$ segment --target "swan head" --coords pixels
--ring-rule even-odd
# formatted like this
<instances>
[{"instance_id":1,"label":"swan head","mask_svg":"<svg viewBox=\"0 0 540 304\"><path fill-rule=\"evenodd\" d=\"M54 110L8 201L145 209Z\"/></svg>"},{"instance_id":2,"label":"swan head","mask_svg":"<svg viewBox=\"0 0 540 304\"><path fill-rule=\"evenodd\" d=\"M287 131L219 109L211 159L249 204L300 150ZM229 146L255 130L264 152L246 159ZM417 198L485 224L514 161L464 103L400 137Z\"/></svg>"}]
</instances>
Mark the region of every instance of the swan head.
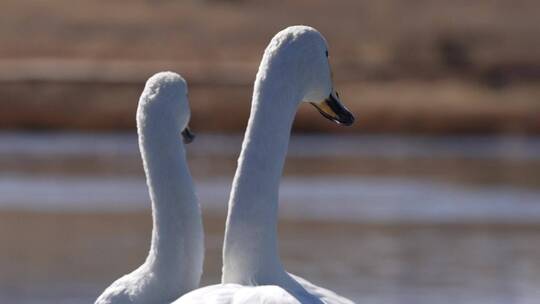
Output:
<instances>
[{"instance_id":1,"label":"swan head","mask_svg":"<svg viewBox=\"0 0 540 304\"><path fill-rule=\"evenodd\" d=\"M307 26L291 26L281 31L273 37L265 52L263 59L269 69L277 69L282 78L285 74L297 88L300 93L299 100L310 103L326 118L341 125L351 126L354 121L354 116L342 103L337 92L334 87L329 59L328 46L325 38L314 28Z\"/></svg>"},{"instance_id":2,"label":"swan head","mask_svg":"<svg viewBox=\"0 0 540 304\"><path fill-rule=\"evenodd\" d=\"M139 105L137 111L137 126L140 133L144 134L149 132L153 133L152 136L164 136L168 133L172 132L176 135L181 134L185 143L189 143L194 140L194 135L190 130L188 126L190 118L190 110L188 98L188 90L186 81L178 74L173 72L159 72L148 79L139 101Z\"/></svg>"}]
</instances>

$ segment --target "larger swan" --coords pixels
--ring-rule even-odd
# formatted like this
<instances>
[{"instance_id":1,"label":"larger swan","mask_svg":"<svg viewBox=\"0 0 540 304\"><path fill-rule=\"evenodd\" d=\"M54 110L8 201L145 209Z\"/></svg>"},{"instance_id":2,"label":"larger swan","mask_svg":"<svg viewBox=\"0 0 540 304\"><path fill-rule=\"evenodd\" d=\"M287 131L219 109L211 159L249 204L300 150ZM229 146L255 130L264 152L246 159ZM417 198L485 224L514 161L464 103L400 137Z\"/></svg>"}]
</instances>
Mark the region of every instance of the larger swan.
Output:
<instances>
[{"instance_id":1,"label":"larger swan","mask_svg":"<svg viewBox=\"0 0 540 304\"><path fill-rule=\"evenodd\" d=\"M170 303L183 294L198 287L203 268L203 232L200 208L193 187L193 182L186 161L185 149L180 134L184 135L184 140L190 141L192 137L187 128L190 113L187 96L187 85L182 77L172 72L161 72L149 78L140 98L136 116L140 150L152 205L153 225L151 247L145 262L137 269L113 282L96 300L96 304Z\"/></svg>"},{"instance_id":2,"label":"larger swan","mask_svg":"<svg viewBox=\"0 0 540 304\"><path fill-rule=\"evenodd\" d=\"M266 49L256 77L250 117L230 197L223 255L223 264L222 284L201 288L186 294L174 303L218 303L222 304L269 303L353 303L327 289L316 286L301 278L290 274L285 271L278 255L277 228L279 182L281 177L292 125L296 111L302 101L312 102L323 116L343 125L351 125L355 118L341 103L333 86L326 42L323 36L315 29L305 26L292 26L278 33L271 41Z\"/></svg>"}]
</instances>

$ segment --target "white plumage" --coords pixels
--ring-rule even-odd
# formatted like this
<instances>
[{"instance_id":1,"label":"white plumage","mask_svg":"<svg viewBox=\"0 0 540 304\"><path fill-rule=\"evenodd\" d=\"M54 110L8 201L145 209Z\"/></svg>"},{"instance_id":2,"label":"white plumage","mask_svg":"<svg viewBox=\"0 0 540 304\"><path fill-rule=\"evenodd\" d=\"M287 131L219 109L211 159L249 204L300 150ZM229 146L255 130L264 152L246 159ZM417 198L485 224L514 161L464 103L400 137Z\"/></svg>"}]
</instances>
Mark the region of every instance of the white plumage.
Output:
<instances>
[{"instance_id":1,"label":"white plumage","mask_svg":"<svg viewBox=\"0 0 540 304\"><path fill-rule=\"evenodd\" d=\"M313 103L323 116L341 124L350 125L354 120L352 114L341 104L333 87L326 42L323 36L313 28L305 26L293 26L282 31L275 36L266 49L255 82L250 117L230 196L223 255L223 269L222 284L201 288L184 295L174 303L178 304L189 303L225 304L264 303L353 303L348 300L285 271L278 254L277 225L279 184L287 151L291 128L298 107L302 101Z\"/></svg>"},{"instance_id":2,"label":"white plumage","mask_svg":"<svg viewBox=\"0 0 540 304\"><path fill-rule=\"evenodd\" d=\"M287 290L282 287L275 285L249 286L237 284L221 284L213 285L197 289L183 296L172 304L182 304L186 303L199 304L207 303L214 304L242 304L251 303L256 304L260 303L271 304L299 304L316 303L339 304L354 304L350 300L340 296L329 290L317 286L300 277L289 274L292 279L299 283L299 288L295 290Z\"/></svg>"},{"instance_id":3,"label":"white plumage","mask_svg":"<svg viewBox=\"0 0 540 304\"><path fill-rule=\"evenodd\" d=\"M202 272L203 256L203 232L200 208L194 192L192 178L187 164L184 146L180 134L187 126L190 116L187 94L187 85L182 77L172 72L162 72L151 77L147 82L139 101L137 112L137 127L139 138L139 145L149 192L152 203L153 227L151 247L145 262L137 269L113 282L96 301L95 304L169 303L185 293L198 287Z\"/></svg>"}]
</instances>

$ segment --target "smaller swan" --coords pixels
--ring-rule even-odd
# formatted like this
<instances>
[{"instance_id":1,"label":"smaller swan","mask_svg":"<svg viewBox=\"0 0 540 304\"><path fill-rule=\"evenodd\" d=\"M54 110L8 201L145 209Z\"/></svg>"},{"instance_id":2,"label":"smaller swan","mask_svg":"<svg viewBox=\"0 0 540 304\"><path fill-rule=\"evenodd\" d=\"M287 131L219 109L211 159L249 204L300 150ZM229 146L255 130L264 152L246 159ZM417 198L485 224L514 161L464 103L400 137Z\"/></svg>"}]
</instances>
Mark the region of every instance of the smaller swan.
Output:
<instances>
[{"instance_id":1,"label":"smaller swan","mask_svg":"<svg viewBox=\"0 0 540 304\"><path fill-rule=\"evenodd\" d=\"M137 269L113 282L96 300L95 304L169 303L185 293L198 287L202 273L203 259L203 231L200 208L193 187L193 181L187 164L184 145L180 137L181 132L185 142L189 142L194 138L187 127L190 116L186 82L180 75L170 72L161 72L149 78L140 98L136 116L139 145L152 206L153 226L151 247L145 262Z\"/></svg>"},{"instance_id":2,"label":"smaller swan","mask_svg":"<svg viewBox=\"0 0 540 304\"><path fill-rule=\"evenodd\" d=\"M278 255L277 225L279 184L288 147L291 129L297 109L303 101L311 102L324 117L342 125L352 125L355 117L340 101L332 81L326 41L317 30L306 26L292 26L278 33L266 48L256 77L249 120L231 191L224 243L222 284L201 288L182 296L175 304L248 304L264 303L283 304L351 304L351 301L332 292L286 272Z\"/></svg>"}]
</instances>

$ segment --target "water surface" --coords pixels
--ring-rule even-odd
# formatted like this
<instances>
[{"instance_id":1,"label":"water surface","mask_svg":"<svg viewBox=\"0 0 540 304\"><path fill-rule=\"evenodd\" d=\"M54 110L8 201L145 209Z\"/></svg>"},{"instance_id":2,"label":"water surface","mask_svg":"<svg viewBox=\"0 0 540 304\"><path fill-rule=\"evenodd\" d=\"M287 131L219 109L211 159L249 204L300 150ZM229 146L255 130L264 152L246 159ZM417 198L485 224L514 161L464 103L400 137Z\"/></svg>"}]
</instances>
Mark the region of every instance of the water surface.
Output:
<instances>
[{"instance_id":1,"label":"water surface","mask_svg":"<svg viewBox=\"0 0 540 304\"><path fill-rule=\"evenodd\" d=\"M540 165L540 138L488 137L293 136L280 193L280 251L287 269L362 303L535 303L540 296ZM36 134L0 133L0 243L4 244L0 253L0 303L90 303L111 281L140 264L148 248L151 225L147 192L134 134ZM200 134L196 142L188 147L190 166L195 177L200 200L204 210L207 248L204 283L218 282L221 267L220 256L227 197L242 137Z\"/></svg>"}]
</instances>

